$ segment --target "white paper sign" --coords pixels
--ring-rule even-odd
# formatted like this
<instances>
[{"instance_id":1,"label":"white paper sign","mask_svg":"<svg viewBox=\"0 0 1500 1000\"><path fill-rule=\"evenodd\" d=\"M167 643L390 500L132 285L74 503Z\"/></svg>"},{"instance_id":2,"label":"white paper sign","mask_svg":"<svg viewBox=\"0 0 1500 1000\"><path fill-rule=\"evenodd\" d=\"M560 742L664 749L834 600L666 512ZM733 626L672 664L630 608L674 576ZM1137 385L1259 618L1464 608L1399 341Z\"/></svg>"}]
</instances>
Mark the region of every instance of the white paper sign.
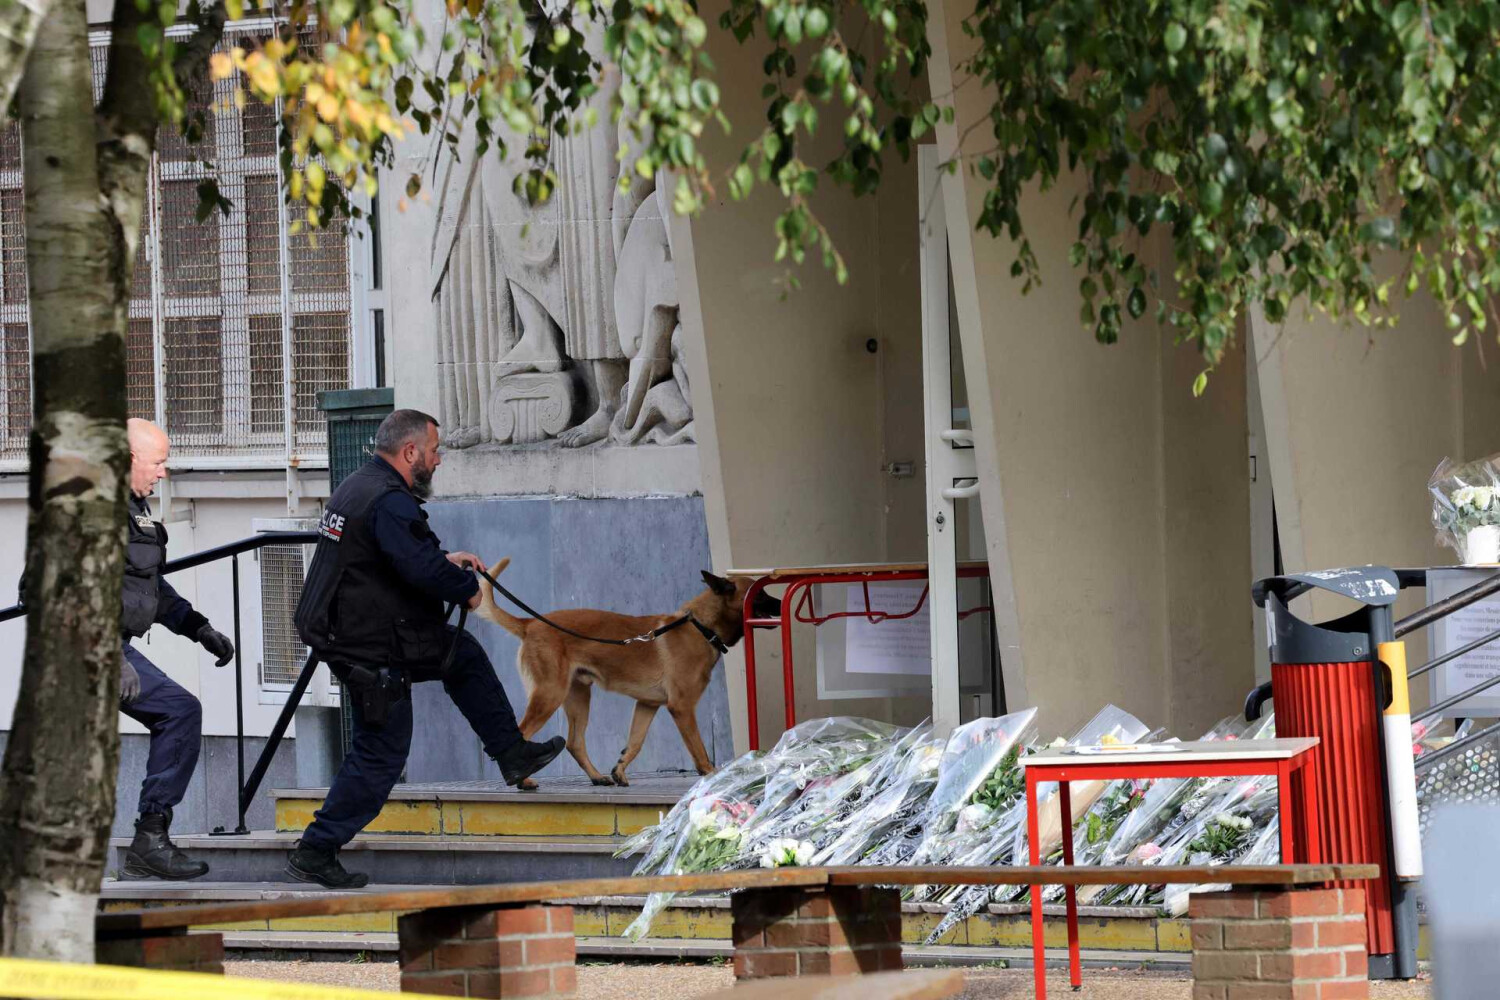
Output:
<instances>
[{"instance_id":1,"label":"white paper sign","mask_svg":"<svg viewBox=\"0 0 1500 1000\"><path fill-rule=\"evenodd\" d=\"M871 610L903 615L910 612L923 599L922 609L910 618L888 619L873 624L864 614L866 607L864 587L848 586L846 610L860 615L846 619L846 669L847 673L922 675L931 675L930 600L923 600L924 582L875 583L869 586L869 606Z\"/></svg>"},{"instance_id":2,"label":"white paper sign","mask_svg":"<svg viewBox=\"0 0 1500 1000\"><path fill-rule=\"evenodd\" d=\"M1431 654L1435 656L1451 651L1500 630L1500 599L1489 598L1462 609L1441 620L1430 629ZM1433 701L1458 694L1500 674L1500 640L1496 640L1439 668L1434 672ZM1429 603L1445 598L1492 575L1492 570L1453 569L1429 570ZM1444 713L1444 717L1491 717L1500 707L1500 687L1495 687L1468 699Z\"/></svg>"}]
</instances>

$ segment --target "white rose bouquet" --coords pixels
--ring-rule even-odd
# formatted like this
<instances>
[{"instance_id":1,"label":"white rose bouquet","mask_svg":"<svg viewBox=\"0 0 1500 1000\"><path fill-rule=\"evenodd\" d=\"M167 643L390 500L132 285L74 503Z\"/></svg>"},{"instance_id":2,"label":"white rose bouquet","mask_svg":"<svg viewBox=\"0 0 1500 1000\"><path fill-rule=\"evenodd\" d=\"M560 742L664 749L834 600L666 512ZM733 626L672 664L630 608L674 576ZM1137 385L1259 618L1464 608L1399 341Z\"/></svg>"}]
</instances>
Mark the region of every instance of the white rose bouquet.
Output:
<instances>
[{"instance_id":1,"label":"white rose bouquet","mask_svg":"<svg viewBox=\"0 0 1500 1000\"><path fill-rule=\"evenodd\" d=\"M1461 465L1444 458L1429 480L1428 487L1432 500L1432 518L1439 544L1453 547L1468 565L1500 562L1500 455Z\"/></svg>"}]
</instances>

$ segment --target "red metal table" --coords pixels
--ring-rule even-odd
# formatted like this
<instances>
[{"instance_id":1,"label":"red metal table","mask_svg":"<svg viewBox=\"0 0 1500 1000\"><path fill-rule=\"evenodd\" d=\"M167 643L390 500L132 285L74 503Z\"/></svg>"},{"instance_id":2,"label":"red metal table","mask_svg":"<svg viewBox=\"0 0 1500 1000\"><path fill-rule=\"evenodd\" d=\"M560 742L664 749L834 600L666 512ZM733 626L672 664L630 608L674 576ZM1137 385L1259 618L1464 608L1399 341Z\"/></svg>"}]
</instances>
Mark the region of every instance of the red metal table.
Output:
<instances>
[{"instance_id":1,"label":"red metal table","mask_svg":"<svg viewBox=\"0 0 1500 1000\"><path fill-rule=\"evenodd\" d=\"M1025 769L1030 865L1041 865L1037 787L1043 782L1057 782L1064 866L1074 864L1070 782L1139 779L1275 776L1278 784L1282 863L1316 863L1321 861L1322 847L1316 782L1306 768L1316 767L1319 739L1310 738L1231 741L1200 741L1171 744L1176 750L1109 749L1091 753L1087 748L1054 748L1020 759ZM1031 894L1036 1000L1045 1000L1046 992L1042 886L1032 886ZM1071 982L1075 990L1082 986L1075 886L1066 886L1066 906ZM1143 884L1149 884L1149 868L1142 867ZM1297 806L1302 808L1299 829Z\"/></svg>"},{"instance_id":2,"label":"red metal table","mask_svg":"<svg viewBox=\"0 0 1500 1000\"><path fill-rule=\"evenodd\" d=\"M873 609L868 586L875 583L927 580L929 575L926 563L887 563L879 564L854 564L768 569L730 569L728 576L753 580L743 599L748 749L759 750L758 699L756 668L756 629L780 628L781 640L785 729L790 729L796 724L793 646L793 622L818 626L835 619L862 617L873 623L910 618L920 611L928 596L925 588L912 611L897 614ZM862 584L864 591L865 610L816 613L812 606L813 587L823 584ZM753 612L756 597L767 587L784 585L779 618L755 618ZM956 575L962 578L989 576L988 562L959 562ZM987 605L960 611L959 619L992 610Z\"/></svg>"}]
</instances>

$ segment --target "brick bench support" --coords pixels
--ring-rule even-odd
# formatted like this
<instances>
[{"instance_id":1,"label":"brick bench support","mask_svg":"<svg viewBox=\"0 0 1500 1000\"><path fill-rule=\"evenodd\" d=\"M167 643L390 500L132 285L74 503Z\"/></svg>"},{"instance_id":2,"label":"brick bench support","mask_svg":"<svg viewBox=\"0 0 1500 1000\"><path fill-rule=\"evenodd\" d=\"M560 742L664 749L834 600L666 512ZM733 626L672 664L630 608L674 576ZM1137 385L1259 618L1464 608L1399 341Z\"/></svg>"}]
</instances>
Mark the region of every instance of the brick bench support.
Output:
<instances>
[{"instance_id":1,"label":"brick bench support","mask_svg":"<svg viewBox=\"0 0 1500 1000\"><path fill-rule=\"evenodd\" d=\"M736 979L755 979L786 976L870 973L902 969L900 893L889 888L832 886L828 887L759 889L736 892L731 899Z\"/></svg>"},{"instance_id":2,"label":"brick bench support","mask_svg":"<svg viewBox=\"0 0 1500 1000\"><path fill-rule=\"evenodd\" d=\"M1192 895L1190 903L1194 1000L1369 1000L1364 889L1267 888Z\"/></svg>"},{"instance_id":3,"label":"brick bench support","mask_svg":"<svg viewBox=\"0 0 1500 1000\"><path fill-rule=\"evenodd\" d=\"M569 906L535 904L503 907L483 906L431 909L400 916L398 926L403 992L512 1000L571 997L576 992L576 946L573 909Z\"/></svg>"},{"instance_id":4,"label":"brick bench support","mask_svg":"<svg viewBox=\"0 0 1500 1000\"><path fill-rule=\"evenodd\" d=\"M95 961L99 964L131 967L161 971L179 971L222 974L224 957L223 935L219 933L187 933L185 928L176 931L142 937L97 940Z\"/></svg>"}]
</instances>

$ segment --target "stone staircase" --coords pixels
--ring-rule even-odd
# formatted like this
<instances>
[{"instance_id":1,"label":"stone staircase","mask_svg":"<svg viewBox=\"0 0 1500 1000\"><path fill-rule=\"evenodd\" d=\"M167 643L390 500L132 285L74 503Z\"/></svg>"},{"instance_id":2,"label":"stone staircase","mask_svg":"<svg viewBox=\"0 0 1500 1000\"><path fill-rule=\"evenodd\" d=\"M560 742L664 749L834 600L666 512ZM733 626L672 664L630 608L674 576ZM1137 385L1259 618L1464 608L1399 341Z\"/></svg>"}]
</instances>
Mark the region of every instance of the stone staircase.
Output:
<instances>
[{"instance_id":1,"label":"stone staircase","mask_svg":"<svg viewBox=\"0 0 1500 1000\"><path fill-rule=\"evenodd\" d=\"M549 780L542 791L523 793L493 781L453 782L398 785L382 813L344 850L343 861L350 870L367 872L379 885L460 885L526 880L601 877L631 874L635 861L613 857L627 837L656 822L697 780L692 774L644 775L629 788L595 788L583 778ZM185 850L209 862L214 882L297 884L285 872L286 854L322 803L327 788L274 789L275 829L242 835L177 834L173 838ZM121 869L129 838L112 840L115 871ZM126 892L130 882L120 882L117 891Z\"/></svg>"}]
</instances>

